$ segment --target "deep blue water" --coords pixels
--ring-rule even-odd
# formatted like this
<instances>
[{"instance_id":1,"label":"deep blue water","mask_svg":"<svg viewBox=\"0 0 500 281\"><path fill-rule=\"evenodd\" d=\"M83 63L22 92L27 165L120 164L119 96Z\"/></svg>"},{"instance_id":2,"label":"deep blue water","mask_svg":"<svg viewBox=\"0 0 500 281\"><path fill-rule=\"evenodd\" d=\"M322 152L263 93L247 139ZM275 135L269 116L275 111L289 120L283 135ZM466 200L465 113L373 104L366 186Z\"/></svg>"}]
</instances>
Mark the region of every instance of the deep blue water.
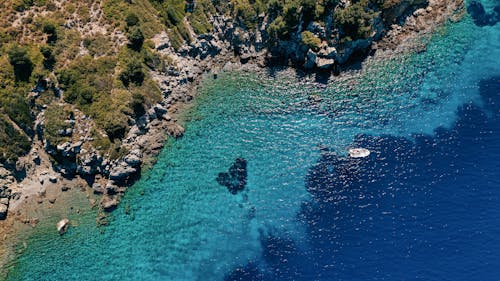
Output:
<instances>
[{"instance_id":1,"label":"deep blue water","mask_svg":"<svg viewBox=\"0 0 500 281\"><path fill-rule=\"evenodd\" d=\"M484 108L471 104L463 105L457 113L458 119L450 129L438 128L433 136L419 135L408 138L385 135L376 137L361 135L356 138L354 146L366 147L375 152L367 161L338 156L326 149L320 159L308 172L306 186L315 199L304 204L297 218L306 225L309 246L306 252L297 247L292 239L272 235L263 237L264 258L269 268L260 270L251 264L237 269L225 280L497 280L500 276L500 180L499 176L500 160L500 77L483 80L480 84L481 97L484 101Z\"/></svg>"},{"instance_id":2,"label":"deep blue water","mask_svg":"<svg viewBox=\"0 0 500 281\"><path fill-rule=\"evenodd\" d=\"M497 280L500 275L500 181L497 177L500 158L500 81L500 25L477 27L468 16L460 22L451 23L439 30L428 43L426 52L367 63L361 72L348 77L342 77L327 85L320 85L282 73L274 76L238 73L221 74L219 79L205 82L193 107L185 116L188 120L184 138L168 142L156 165L129 190L118 209L113 212L110 225L99 229L95 223L95 211L82 208L82 214L68 214L75 225L61 238L53 229L58 216L42 221L27 240L27 248L9 266L8 280ZM244 190L234 195L216 181L219 173L228 171L237 158L245 158L248 167ZM373 151L368 159L354 160L346 157L347 147L365 147ZM490 10L493 2L484 2Z\"/></svg>"}]
</instances>

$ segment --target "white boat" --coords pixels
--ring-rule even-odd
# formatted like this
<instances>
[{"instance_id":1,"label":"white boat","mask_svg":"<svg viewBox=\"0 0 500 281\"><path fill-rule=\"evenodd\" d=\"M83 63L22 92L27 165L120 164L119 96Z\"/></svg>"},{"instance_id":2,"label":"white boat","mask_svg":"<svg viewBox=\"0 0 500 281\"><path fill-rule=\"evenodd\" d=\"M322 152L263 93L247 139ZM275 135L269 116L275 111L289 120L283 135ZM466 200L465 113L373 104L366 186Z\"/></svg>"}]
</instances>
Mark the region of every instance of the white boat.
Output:
<instances>
[{"instance_id":1,"label":"white boat","mask_svg":"<svg viewBox=\"0 0 500 281\"><path fill-rule=\"evenodd\" d=\"M349 154L350 157L355 158L362 158L367 157L370 155L370 151L368 149L364 148L352 148L348 150Z\"/></svg>"}]
</instances>

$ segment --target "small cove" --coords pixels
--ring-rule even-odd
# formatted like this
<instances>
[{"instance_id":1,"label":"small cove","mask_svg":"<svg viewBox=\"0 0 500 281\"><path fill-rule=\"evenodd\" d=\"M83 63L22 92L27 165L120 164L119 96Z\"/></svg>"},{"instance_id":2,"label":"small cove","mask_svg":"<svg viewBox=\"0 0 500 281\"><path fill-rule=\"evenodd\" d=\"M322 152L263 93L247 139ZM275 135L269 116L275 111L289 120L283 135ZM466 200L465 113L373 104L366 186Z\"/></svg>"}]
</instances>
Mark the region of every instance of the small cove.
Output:
<instances>
[{"instance_id":1,"label":"small cove","mask_svg":"<svg viewBox=\"0 0 500 281\"><path fill-rule=\"evenodd\" d=\"M496 89L494 77L499 75L500 26L478 28L467 18L461 22L448 25L430 42L426 52L370 64L358 76L325 86L304 82L280 73L270 77L239 72L222 74L219 79L205 81L192 108L185 113L186 133L182 139L168 142L156 165L131 188L103 233L95 225L95 213L90 212L77 218L78 225L61 238L53 229L53 224L41 225L28 240L28 248L12 264L8 280L218 280L224 279L249 280L331 280L402 279L407 271L423 280L440 279L437 264L451 272L454 262L443 259L435 264L428 261L431 253L441 251L447 257L457 249L482 257L492 255L487 248L474 249L457 247L462 243L478 244L483 230L498 233L498 227L470 229L466 226L479 216L486 218L485 210L467 199L467 195L494 204L480 196L490 194L495 201L498 197L493 171L486 167L498 167L498 161L490 163L480 151L474 154L461 153L475 145L486 145L498 138L498 104L485 104L485 96L496 101L494 93L480 95L480 81L493 87L490 92ZM360 176L346 175L344 189L338 187L332 178L335 160L322 155L320 147L325 147L343 157L347 148L357 143L369 147L374 151L373 159L361 165ZM233 195L215 181L218 173L226 171L239 156L248 161L247 186L243 192ZM316 182L331 188L327 195L319 196L309 189ZM464 236L446 236L443 232L431 230L445 225ZM319 181L314 179L316 167L324 167L327 172ZM467 164L469 157L478 157L478 165ZM393 266L379 261L398 257ZM500 155L499 146L491 146L492 155ZM491 176L479 185L477 180L486 174ZM462 141L460 145L452 135L455 131ZM437 151L425 146L421 143L432 143ZM455 200L455 204L442 200L449 196ZM452 220L457 216L470 218L462 221ZM424 169L429 162L435 163L432 169ZM469 209L480 214L467 216ZM458 169L447 169L452 162Z\"/></svg>"}]
</instances>

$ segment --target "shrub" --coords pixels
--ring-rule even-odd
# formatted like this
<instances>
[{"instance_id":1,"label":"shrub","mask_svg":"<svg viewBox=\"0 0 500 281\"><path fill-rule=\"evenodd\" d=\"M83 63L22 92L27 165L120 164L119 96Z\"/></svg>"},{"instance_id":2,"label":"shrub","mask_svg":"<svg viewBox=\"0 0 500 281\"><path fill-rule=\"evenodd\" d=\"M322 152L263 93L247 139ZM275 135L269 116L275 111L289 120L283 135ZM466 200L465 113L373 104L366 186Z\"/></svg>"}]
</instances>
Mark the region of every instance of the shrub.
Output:
<instances>
[{"instance_id":1,"label":"shrub","mask_svg":"<svg viewBox=\"0 0 500 281\"><path fill-rule=\"evenodd\" d=\"M169 3L167 2L163 5L166 5L166 9L167 19L172 25L176 26L183 21L185 14L185 5L183 1L176 1L177 3Z\"/></svg>"},{"instance_id":2,"label":"shrub","mask_svg":"<svg viewBox=\"0 0 500 281\"><path fill-rule=\"evenodd\" d=\"M234 4L234 15L238 20L248 28L254 28L256 24L257 13L253 6L250 4L248 0L237 0Z\"/></svg>"},{"instance_id":3,"label":"shrub","mask_svg":"<svg viewBox=\"0 0 500 281\"><path fill-rule=\"evenodd\" d=\"M19 156L25 155L29 150L31 146L29 139L23 133L18 131L7 121L0 115L0 163L8 163L12 164L16 162Z\"/></svg>"},{"instance_id":4,"label":"shrub","mask_svg":"<svg viewBox=\"0 0 500 281\"><path fill-rule=\"evenodd\" d=\"M144 57L144 62L149 68L154 70L159 68L162 62L162 60L160 56L155 52L154 52L147 48L144 48L142 51L143 59Z\"/></svg>"},{"instance_id":5,"label":"shrub","mask_svg":"<svg viewBox=\"0 0 500 281\"><path fill-rule=\"evenodd\" d=\"M189 17L190 22L194 32L197 34L204 34L210 32L212 29L212 27L208 20L206 16L206 12L203 7L202 5L196 5L193 12Z\"/></svg>"},{"instance_id":6,"label":"shrub","mask_svg":"<svg viewBox=\"0 0 500 281\"><path fill-rule=\"evenodd\" d=\"M192 40L193 42L193 37L191 37L191 32L190 34L189 30L186 25L185 26L184 22L183 22L176 26L179 33L186 42L191 43Z\"/></svg>"},{"instance_id":7,"label":"shrub","mask_svg":"<svg viewBox=\"0 0 500 281\"><path fill-rule=\"evenodd\" d=\"M42 31L48 36L47 39L47 43L52 44L56 42L57 40L58 39L56 26L52 23L48 22L44 22L42 26Z\"/></svg>"},{"instance_id":8,"label":"shrub","mask_svg":"<svg viewBox=\"0 0 500 281\"><path fill-rule=\"evenodd\" d=\"M288 36L289 30L288 30L285 22L282 17L283 16L278 16L269 26L267 30L271 38L271 42L280 39L285 40Z\"/></svg>"},{"instance_id":9,"label":"shrub","mask_svg":"<svg viewBox=\"0 0 500 281\"><path fill-rule=\"evenodd\" d=\"M20 12L24 11L30 7L33 6L34 2L33 0L17 0L13 1L13 7L16 11Z\"/></svg>"},{"instance_id":10,"label":"shrub","mask_svg":"<svg viewBox=\"0 0 500 281\"><path fill-rule=\"evenodd\" d=\"M145 77L145 73L143 71L143 67L141 62L137 60L134 59L127 63L125 70L123 71L119 74L119 78L122 82L124 86L128 87L130 83L131 82L139 86L142 85L142 81L143 83Z\"/></svg>"},{"instance_id":11,"label":"shrub","mask_svg":"<svg viewBox=\"0 0 500 281\"><path fill-rule=\"evenodd\" d=\"M139 26L134 26L128 30L127 34L127 38L129 42L128 46L132 49L136 51L140 51L144 42L144 35L141 30Z\"/></svg>"},{"instance_id":12,"label":"shrub","mask_svg":"<svg viewBox=\"0 0 500 281\"><path fill-rule=\"evenodd\" d=\"M30 108L26 101L24 97L27 88L24 87L16 89L14 92L10 92L6 95L0 96L0 106L4 113L5 113L20 127L24 130L27 131L31 129L33 119L30 113Z\"/></svg>"},{"instance_id":13,"label":"shrub","mask_svg":"<svg viewBox=\"0 0 500 281\"><path fill-rule=\"evenodd\" d=\"M68 137L61 136L60 133L61 130L65 130L72 127L71 123L64 122L71 117L73 113L67 108L58 104L59 103L54 103L48 107L44 114L46 120L45 125L45 137L52 145L56 146L61 143L62 143L68 139Z\"/></svg>"},{"instance_id":14,"label":"shrub","mask_svg":"<svg viewBox=\"0 0 500 281\"><path fill-rule=\"evenodd\" d=\"M139 93L133 93L132 96L132 100L130 106L132 109L136 118L141 116L145 114L145 109L143 104L145 103L145 99L143 95Z\"/></svg>"},{"instance_id":15,"label":"shrub","mask_svg":"<svg viewBox=\"0 0 500 281\"><path fill-rule=\"evenodd\" d=\"M318 51L321 44L321 40L314 35L314 34L309 31L305 31L301 33L301 35L302 43L306 46L314 51Z\"/></svg>"},{"instance_id":16,"label":"shrub","mask_svg":"<svg viewBox=\"0 0 500 281\"><path fill-rule=\"evenodd\" d=\"M175 28L169 29L167 31L168 37L169 37L172 48L173 48L176 50L177 50L183 46L184 40L183 40L181 35L178 30L177 27L173 27Z\"/></svg>"},{"instance_id":17,"label":"shrub","mask_svg":"<svg viewBox=\"0 0 500 281\"><path fill-rule=\"evenodd\" d=\"M138 25L139 21L139 19L135 13L130 13L126 15L125 21L127 26L129 27Z\"/></svg>"},{"instance_id":18,"label":"shrub","mask_svg":"<svg viewBox=\"0 0 500 281\"><path fill-rule=\"evenodd\" d=\"M44 67L49 70L52 70L55 64L56 60L51 47L49 46L44 45L40 46L40 51L44 58L43 63Z\"/></svg>"}]
</instances>

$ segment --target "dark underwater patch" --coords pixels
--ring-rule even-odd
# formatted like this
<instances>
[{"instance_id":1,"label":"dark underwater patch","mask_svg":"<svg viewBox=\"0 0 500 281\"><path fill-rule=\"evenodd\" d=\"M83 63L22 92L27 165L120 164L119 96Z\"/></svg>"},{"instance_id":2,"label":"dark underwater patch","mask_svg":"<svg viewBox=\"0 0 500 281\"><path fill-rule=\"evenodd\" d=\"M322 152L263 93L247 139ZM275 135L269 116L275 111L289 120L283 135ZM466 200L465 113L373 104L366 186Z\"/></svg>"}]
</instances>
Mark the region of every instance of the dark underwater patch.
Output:
<instances>
[{"instance_id":1,"label":"dark underwater patch","mask_svg":"<svg viewBox=\"0 0 500 281\"><path fill-rule=\"evenodd\" d=\"M234 163L230 167L228 172L222 172L218 174L216 181L221 185L227 187L229 192L234 195L241 191L243 191L246 185L247 179L247 161L243 158L237 158Z\"/></svg>"},{"instance_id":2,"label":"dark underwater patch","mask_svg":"<svg viewBox=\"0 0 500 281\"><path fill-rule=\"evenodd\" d=\"M492 26L500 21L500 5L495 6L492 11L488 13L485 9L481 2L477 0L474 0L469 2L467 6L467 11L472 18L474 23L478 26Z\"/></svg>"}]
</instances>

